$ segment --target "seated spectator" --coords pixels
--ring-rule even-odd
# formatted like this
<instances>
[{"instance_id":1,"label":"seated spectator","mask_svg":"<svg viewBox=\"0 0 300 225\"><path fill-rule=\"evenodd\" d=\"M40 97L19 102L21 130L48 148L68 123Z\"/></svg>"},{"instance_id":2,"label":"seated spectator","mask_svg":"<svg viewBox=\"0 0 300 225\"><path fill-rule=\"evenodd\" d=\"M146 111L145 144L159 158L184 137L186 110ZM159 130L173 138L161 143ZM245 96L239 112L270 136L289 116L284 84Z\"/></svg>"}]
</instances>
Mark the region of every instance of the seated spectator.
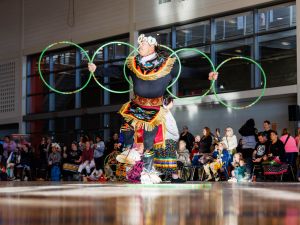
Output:
<instances>
[{"instance_id":1,"label":"seated spectator","mask_svg":"<svg viewBox=\"0 0 300 225\"><path fill-rule=\"evenodd\" d=\"M17 151L16 150L17 146L15 142L12 140L11 140L10 136L5 136L4 138L3 149L2 162L6 167L6 163L9 156L11 152Z\"/></svg>"},{"instance_id":2,"label":"seated spectator","mask_svg":"<svg viewBox=\"0 0 300 225\"><path fill-rule=\"evenodd\" d=\"M90 142L88 141L86 141L84 151L83 149L82 155L80 159L81 163L79 166L78 172L81 173L85 169L88 176L91 172L91 169L95 167L95 162L93 156L94 156L94 152L90 145Z\"/></svg>"},{"instance_id":3,"label":"seated spectator","mask_svg":"<svg viewBox=\"0 0 300 225\"><path fill-rule=\"evenodd\" d=\"M48 163L49 161L49 165L51 168L51 181L60 181L61 171L60 172L61 158L61 148L58 143L52 143L52 152L49 156Z\"/></svg>"},{"instance_id":4,"label":"seated spectator","mask_svg":"<svg viewBox=\"0 0 300 225\"><path fill-rule=\"evenodd\" d=\"M298 128L297 133L297 137L296 135L295 139L297 146L297 148L299 152L297 161L296 165L297 163L298 173L298 180L300 183L300 128Z\"/></svg>"},{"instance_id":5,"label":"seated spectator","mask_svg":"<svg viewBox=\"0 0 300 225\"><path fill-rule=\"evenodd\" d=\"M279 140L277 132L272 130L270 134L271 141L268 152L267 153L264 157L263 167L265 176L266 175L279 175L285 172L287 172L288 166L289 165L285 164L286 160L285 153L284 145L280 139Z\"/></svg>"},{"instance_id":6,"label":"seated spectator","mask_svg":"<svg viewBox=\"0 0 300 225\"><path fill-rule=\"evenodd\" d=\"M296 144L299 151L300 148L300 128L298 128L296 137L295 138Z\"/></svg>"},{"instance_id":7,"label":"seated spectator","mask_svg":"<svg viewBox=\"0 0 300 225\"><path fill-rule=\"evenodd\" d=\"M179 177L181 177L181 173L180 172L183 168L184 166L188 166L191 165L190 156L189 150L186 148L186 144L184 140L180 140L179 143L179 148L176 155L177 155L177 167L179 172L178 172Z\"/></svg>"},{"instance_id":8,"label":"seated spectator","mask_svg":"<svg viewBox=\"0 0 300 225\"><path fill-rule=\"evenodd\" d=\"M222 141L226 146L226 148L228 152L231 156L231 159L236 152L236 150L238 143L237 144L237 139L236 135L234 135L233 129L231 127L227 127L225 130L225 135L222 139Z\"/></svg>"},{"instance_id":9,"label":"seated spectator","mask_svg":"<svg viewBox=\"0 0 300 225\"><path fill-rule=\"evenodd\" d=\"M14 180L15 178L15 166L19 164L20 162L20 160L19 151L13 151L15 152L11 152L8 158L6 166L7 175L8 180Z\"/></svg>"},{"instance_id":10,"label":"seated spectator","mask_svg":"<svg viewBox=\"0 0 300 225\"><path fill-rule=\"evenodd\" d=\"M252 168L253 168L252 157L253 152L257 142L256 139L256 134L257 130L255 127L255 123L253 119L250 119L246 121L246 122L239 130L239 132L242 136L242 141L241 152L246 163L247 175L246 173L247 177L245 179L251 180Z\"/></svg>"},{"instance_id":11,"label":"seated spectator","mask_svg":"<svg viewBox=\"0 0 300 225\"><path fill-rule=\"evenodd\" d=\"M285 153L286 161L289 164L294 168L296 165L296 161L298 156L299 150L298 148L295 140L294 137L293 138L285 127L282 132L282 135L280 139L284 144Z\"/></svg>"},{"instance_id":12,"label":"seated spectator","mask_svg":"<svg viewBox=\"0 0 300 225\"><path fill-rule=\"evenodd\" d=\"M100 136L97 136L96 138L96 142L94 150L94 154L95 168L92 174L95 177L99 177L103 174L104 168L104 156L105 146L104 142Z\"/></svg>"},{"instance_id":13,"label":"seated spectator","mask_svg":"<svg viewBox=\"0 0 300 225\"><path fill-rule=\"evenodd\" d=\"M199 155L199 150L200 142L201 138L200 135L196 135L195 138L195 139L192 151L190 155L190 160L192 161L194 157L194 155Z\"/></svg>"},{"instance_id":14,"label":"seated spectator","mask_svg":"<svg viewBox=\"0 0 300 225\"><path fill-rule=\"evenodd\" d=\"M200 147L199 145L200 153L210 153L211 151L211 147L213 143L213 140L211 132L209 128L208 127L204 127L203 131L203 135L200 141Z\"/></svg>"},{"instance_id":15,"label":"seated spectator","mask_svg":"<svg viewBox=\"0 0 300 225\"><path fill-rule=\"evenodd\" d=\"M46 139L45 137L42 137L41 141L38 147L39 155L39 177L44 180L46 179L47 172L48 166L48 156L49 150L51 146L52 145L47 143L51 142L51 139L47 140Z\"/></svg>"},{"instance_id":16,"label":"seated spectator","mask_svg":"<svg viewBox=\"0 0 300 225\"><path fill-rule=\"evenodd\" d=\"M254 164L258 165L262 163L264 156L266 156L267 152L269 148L269 143L267 139L267 138L263 132L260 132L258 135L258 142L255 147L255 149L252 156L252 160Z\"/></svg>"},{"instance_id":17,"label":"seated spectator","mask_svg":"<svg viewBox=\"0 0 300 225\"><path fill-rule=\"evenodd\" d=\"M248 181L244 178L246 178L246 167L245 162L243 158L241 153L237 153L235 154L234 155L232 165L234 168L235 169L231 171L232 177L227 181L230 182L239 182Z\"/></svg>"},{"instance_id":18,"label":"seated spectator","mask_svg":"<svg viewBox=\"0 0 300 225\"><path fill-rule=\"evenodd\" d=\"M207 181L209 181L213 179L211 173L212 171L215 181L217 181L220 179L218 175L218 172L223 166L227 168L228 164L230 160L230 156L228 152L224 147L225 147L225 144L221 142L220 142L216 144L216 148L213 153L213 161L211 162L206 163L204 166L204 170L207 176L206 182Z\"/></svg>"},{"instance_id":19,"label":"seated spectator","mask_svg":"<svg viewBox=\"0 0 300 225\"><path fill-rule=\"evenodd\" d=\"M0 164L2 162L3 152L3 145L4 144L0 143Z\"/></svg>"},{"instance_id":20,"label":"seated spectator","mask_svg":"<svg viewBox=\"0 0 300 225\"><path fill-rule=\"evenodd\" d=\"M252 171L255 172L251 175L254 176L255 174L255 176L259 175L259 177L261 177L263 169L262 166L263 159L266 155L269 148L269 145L270 143L265 135L265 133L264 132L260 132L259 134L258 132L258 142L255 147L255 149L252 156L252 159L253 167L256 169Z\"/></svg>"},{"instance_id":21,"label":"seated spectator","mask_svg":"<svg viewBox=\"0 0 300 225\"><path fill-rule=\"evenodd\" d=\"M79 150L76 142L73 142L71 145L71 149L68 150L64 152L63 157L64 158L63 171L64 178L69 181L74 180L74 176L77 172L79 167L81 154L82 154L81 150Z\"/></svg>"},{"instance_id":22,"label":"seated spectator","mask_svg":"<svg viewBox=\"0 0 300 225\"><path fill-rule=\"evenodd\" d=\"M30 173L31 173L33 157L33 154L31 146L28 144L24 144L26 145L20 145L19 149L20 159L20 163L16 166L19 174L19 176L21 179L28 180L28 177L31 177Z\"/></svg>"},{"instance_id":23,"label":"seated spectator","mask_svg":"<svg viewBox=\"0 0 300 225\"><path fill-rule=\"evenodd\" d=\"M267 140L270 141L271 141L270 137L271 129L271 122L269 120L265 120L263 124L264 131L263 132L264 136L266 136Z\"/></svg>"},{"instance_id":24,"label":"seated spectator","mask_svg":"<svg viewBox=\"0 0 300 225\"><path fill-rule=\"evenodd\" d=\"M220 128L216 128L214 136L212 133L213 141L213 143L218 143L222 141L221 133L220 132Z\"/></svg>"},{"instance_id":25,"label":"seated spectator","mask_svg":"<svg viewBox=\"0 0 300 225\"><path fill-rule=\"evenodd\" d=\"M0 162L0 181L7 181L7 175L5 166Z\"/></svg>"},{"instance_id":26,"label":"seated spectator","mask_svg":"<svg viewBox=\"0 0 300 225\"><path fill-rule=\"evenodd\" d=\"M189 130L187 126L184 126L181 135L180 133L180 137L179 140L183 140L186 144L186 148L190 151L188 152L191 152L193 145L194 139L195 139L193 135L189 132Z\"/></svg>"}]
</instances>

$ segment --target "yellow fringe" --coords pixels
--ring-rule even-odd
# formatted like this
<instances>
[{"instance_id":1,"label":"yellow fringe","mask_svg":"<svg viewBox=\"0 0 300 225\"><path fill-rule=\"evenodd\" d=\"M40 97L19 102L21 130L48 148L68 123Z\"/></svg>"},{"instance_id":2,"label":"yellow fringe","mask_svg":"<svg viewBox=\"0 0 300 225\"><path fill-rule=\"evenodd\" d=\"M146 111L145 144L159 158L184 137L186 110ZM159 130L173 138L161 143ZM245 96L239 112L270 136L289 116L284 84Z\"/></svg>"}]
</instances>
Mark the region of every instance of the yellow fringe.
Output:
<instances>
[{"instance_id":1,"label":"yellow fringe","mask_svg":"<svg viewBox=\"0 0 300 225\"><path fill-rule=\"evenodd\" d=\"M127 63L128 68L138 77L143 80L156 80L170 74L171 71L176 60L176 58L168 58L161 69L158 69L160 70L154 73L144 74L143 74L139 71L136 68L134 64L135 56L134 58L133 56L128 58Z\"/></svg>"},{"instance_id":2,"label":"yellow fringe","mask_svg":"<svg viewBox=\"0 0 300 225\"><path fill-rule=\"evenodd\" d=\"M165 121L166 111L164 108L160 107L160 109L158 113L154 119L150 122L146 122L142 120L140 120L131 115L129 115L123 112L127 109L127 108L130 103L131 102L126 102L121 108L119 112L124 118L127 123L128 123L136 129L137 128L142 128L147 131L151 131L157 126L161 124L165 124Z\"/></svg>"}]
</instances>

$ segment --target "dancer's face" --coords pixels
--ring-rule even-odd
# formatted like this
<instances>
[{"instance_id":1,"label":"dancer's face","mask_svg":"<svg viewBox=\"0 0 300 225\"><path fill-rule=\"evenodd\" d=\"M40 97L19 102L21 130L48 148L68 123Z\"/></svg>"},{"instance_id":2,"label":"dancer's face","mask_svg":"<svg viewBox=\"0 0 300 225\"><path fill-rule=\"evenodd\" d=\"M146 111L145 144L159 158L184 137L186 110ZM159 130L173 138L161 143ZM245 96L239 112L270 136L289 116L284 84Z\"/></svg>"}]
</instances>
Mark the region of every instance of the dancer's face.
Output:
<instances>
[{"instance_id":1,"label":"dancer's face","mask_svg":"<svg viewBox=\"0 0 300 225\"><path fill-rule=\"evenodd\" d=\"M139 46L139 54L143 57L150 55L155 52L155 47L154 45L150 45L147 41L143 41Z\"/></svg>"}]
</instances>

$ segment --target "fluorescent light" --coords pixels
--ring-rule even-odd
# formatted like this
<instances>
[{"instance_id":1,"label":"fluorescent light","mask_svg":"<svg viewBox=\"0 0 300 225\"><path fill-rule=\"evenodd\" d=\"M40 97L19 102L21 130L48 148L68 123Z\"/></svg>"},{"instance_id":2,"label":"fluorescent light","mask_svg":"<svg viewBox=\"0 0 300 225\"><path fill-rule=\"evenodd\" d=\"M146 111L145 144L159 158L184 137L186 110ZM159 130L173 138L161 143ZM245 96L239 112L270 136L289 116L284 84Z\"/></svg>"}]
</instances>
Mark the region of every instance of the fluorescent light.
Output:
<instances>
[{"instance_id":1,"label":"fluorescent light","mask_svg":"<svg viewBox=\"0 0 300 225\"><path fill-rule=\"evenodd\" d=\"M278 16L277 20L283 20L285 18L279 17Z\"/></svg>"},{"instance_id":2,"label":"fluorescent light","mask_svg":"<svg viewBox=\"0 0 300 225\"><path fill-rule=\"evenodd\" d=\"M288 46L292 44L289 42L284 41L280 43L283 44L281 45Z\"/></svg>"}]
</instances>

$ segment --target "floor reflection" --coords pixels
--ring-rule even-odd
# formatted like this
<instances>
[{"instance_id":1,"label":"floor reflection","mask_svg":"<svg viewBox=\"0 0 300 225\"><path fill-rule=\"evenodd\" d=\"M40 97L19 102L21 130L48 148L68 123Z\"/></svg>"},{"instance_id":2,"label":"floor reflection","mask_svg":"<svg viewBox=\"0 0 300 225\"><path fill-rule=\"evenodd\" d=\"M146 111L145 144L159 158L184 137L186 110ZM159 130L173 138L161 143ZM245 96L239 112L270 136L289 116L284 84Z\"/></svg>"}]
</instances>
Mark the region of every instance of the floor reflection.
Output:
<instances>
[{"instance_id":1,"label":"floor reflection","mask_svg":"<svg viewBox=\"0 0 300 225\"><path fill-rule=\"evenodd\" d=\"M300 225L300 185L296 184L267 183L245 184L212 183L190 184L182 184L174 185L170 184L154 185L106 184L56 184L34 182L36 183L0 183L0 224L20 224L24 225L47 224L97 224L134 225L195 224L199 225L210 224L217 225L258 224L268 224L275 225L279 224L294 225Z\"/></svg>"}]
</instances>

